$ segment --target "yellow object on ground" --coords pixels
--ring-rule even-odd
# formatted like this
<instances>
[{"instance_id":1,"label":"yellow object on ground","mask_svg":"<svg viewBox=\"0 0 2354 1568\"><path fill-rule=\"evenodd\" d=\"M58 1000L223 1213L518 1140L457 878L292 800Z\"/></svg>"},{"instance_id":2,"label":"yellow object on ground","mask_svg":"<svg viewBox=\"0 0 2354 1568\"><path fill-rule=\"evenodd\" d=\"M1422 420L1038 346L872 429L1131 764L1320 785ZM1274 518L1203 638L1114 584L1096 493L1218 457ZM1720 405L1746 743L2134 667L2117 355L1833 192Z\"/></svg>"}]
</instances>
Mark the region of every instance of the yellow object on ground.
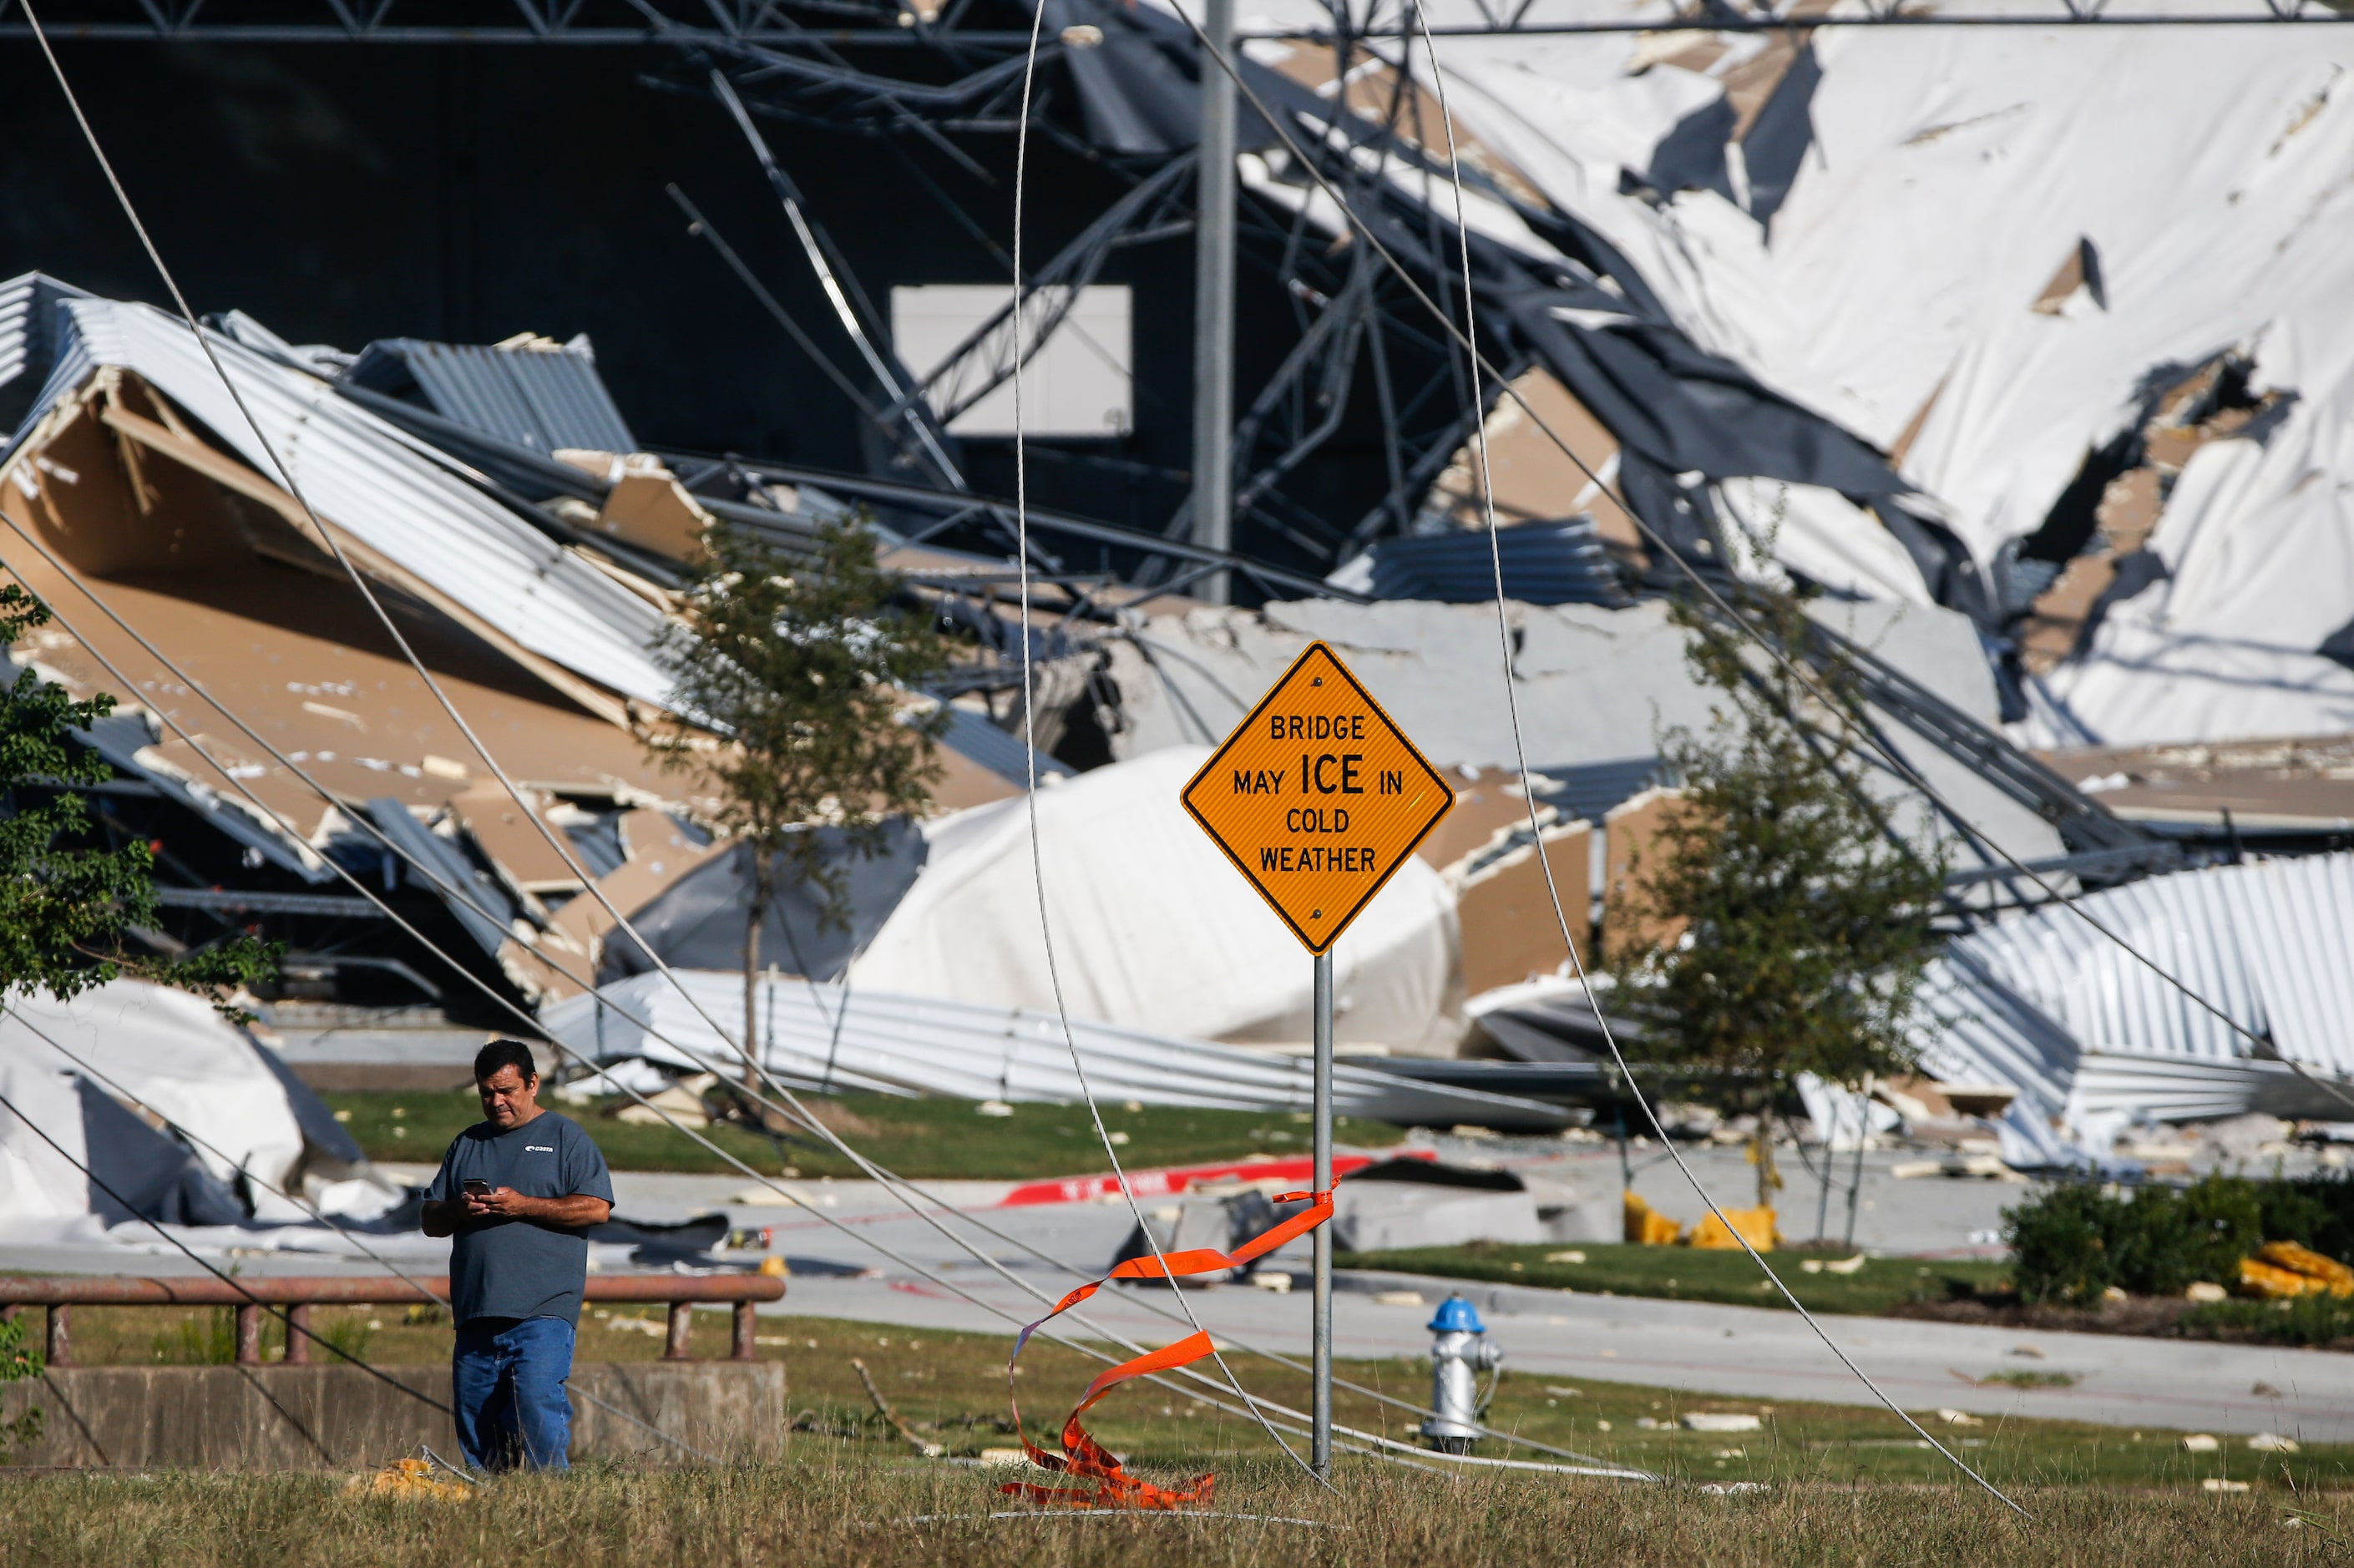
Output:
<instances>
[{"instance_id":1,"label":"yellow object on ground","mask_svg":"<svg viewBox=\"0 0 2354 1568\"><path fill-rule=\"evenodd\" d=\"M346 1482L345 1491L411 1500L455 1501L469 1499L477 1489L453 1478L439 1476L433 1464L420 1458L401 1458L371 1474L353 1477Z\"/></svg>"},{"instance_id":2,"label":"yellow object on ground","mask_svg":"<svg viewBox=\"0 0 2354 1568\"><path fill-rule=\"evenodd\" d=\"M2326 1282L2254 1257L2242 1259L2239 1267L2239 1286L2243 1293L2266 1298L2283 1299L2327 1291L2331 1287Z\"/></svg>"},{"instance_id":3,"label":"yellow object on ground","mask_svg":"<svg viewBox=\"0 0 2354 1568\"><path fill-rule=\"evenodd\" d=\"M1744 1240L1759 1253L1772 1250L1778 1236L1775 1210L1768 1205L1753 1209L1724 1209L1723 1222L1712 1210L1693 1227L1688 1244L1697 1249L1737 1250Z\"/></svg>"},{"instance_id":4,"label":"yellow object on ground","mask_svg":"<svg viewBox=\"0 0 2354 1568\"><path fill-rule=\"evenodd\" d=\"M1652 1209L1644 1199L1629 1191L1624 1198L1624 1240L1628 1243L1654 1245L1673 1245L1681 1239L1683 1232L1680 1224Z\"/></svg>"},{"instance_id":5,"label":"yellow object on ground","mask_svg":"<svg viewBox=\"0 0 2354 1568\"><path fill-rule=\"evenodd\" d=\"M2323 1288L2340 1298L2354 1295L2354 1268L2295 1242L2270 1242L2259 1249L2257 1257L2267 1264L2317 1282L2307 1289Z\"/></svg>"}]
</instances>

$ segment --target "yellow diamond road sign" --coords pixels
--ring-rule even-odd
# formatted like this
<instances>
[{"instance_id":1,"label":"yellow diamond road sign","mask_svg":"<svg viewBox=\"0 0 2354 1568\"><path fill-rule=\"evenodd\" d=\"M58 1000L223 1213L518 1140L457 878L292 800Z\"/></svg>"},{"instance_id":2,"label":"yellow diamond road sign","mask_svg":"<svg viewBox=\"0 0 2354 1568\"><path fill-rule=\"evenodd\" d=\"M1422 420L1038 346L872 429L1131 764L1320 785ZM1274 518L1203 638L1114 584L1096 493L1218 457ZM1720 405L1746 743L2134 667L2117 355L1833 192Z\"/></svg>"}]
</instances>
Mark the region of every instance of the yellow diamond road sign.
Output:
<instances>
[{"instance_id":1,"label":"yellow diamond road sign","mask_svg":"<svg viewBox=\"0 0 2354 1568\"><path fill-rule=\"evenodd\" d=\"M1454 804L1453 787L1417 750L1325 643L1311 643L1185 788L1182 802L1312 953L1324 953Z\"/></svg>"}]
</instances>

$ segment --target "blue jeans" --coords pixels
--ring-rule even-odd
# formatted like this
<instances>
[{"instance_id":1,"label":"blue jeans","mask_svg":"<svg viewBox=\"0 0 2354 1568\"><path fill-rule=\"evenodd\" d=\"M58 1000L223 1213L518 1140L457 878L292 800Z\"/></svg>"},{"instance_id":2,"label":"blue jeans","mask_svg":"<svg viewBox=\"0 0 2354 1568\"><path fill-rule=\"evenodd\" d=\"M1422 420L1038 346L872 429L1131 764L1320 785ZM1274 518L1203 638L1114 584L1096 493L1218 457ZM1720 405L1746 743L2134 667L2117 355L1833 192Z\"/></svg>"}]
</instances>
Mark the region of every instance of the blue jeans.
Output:
<instances>
[{"instance_id":1,"label":"blue jeans","mask_svg":"<svg viewBox=\"0 0 2354 1568\"><path fill-rule=\"evenodd\" d=\"M468 1465L494 1472L516 1468L567 1470L570 1405L565 1386L572 1367L576 1331L574 1323L555 1317L524 1319L480 1318L458 1328L452 1365L456 1433L462 1457Z\"/></svg>"}]
</instances>

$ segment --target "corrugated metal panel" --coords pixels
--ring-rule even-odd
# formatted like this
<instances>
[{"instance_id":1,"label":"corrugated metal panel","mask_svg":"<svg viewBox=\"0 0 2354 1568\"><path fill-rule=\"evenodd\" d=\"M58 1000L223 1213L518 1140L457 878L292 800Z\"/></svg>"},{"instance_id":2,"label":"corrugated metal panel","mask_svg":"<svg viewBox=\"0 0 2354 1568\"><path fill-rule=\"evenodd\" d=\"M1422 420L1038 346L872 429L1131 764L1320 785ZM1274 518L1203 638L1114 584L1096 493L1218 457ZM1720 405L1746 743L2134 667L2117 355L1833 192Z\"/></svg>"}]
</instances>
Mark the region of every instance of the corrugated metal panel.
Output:
<instances>
[{"instance_id":1,"label":"corrugated metal panel","mask_svg":"<svg viewBox=\"0 0 2354 1568\"><path fill-rule=\"evenodd\" d=\"M1454 603L1484 603L1496 599L1496 570L1500 560L1505 598L1528 604L1622 604L1625 599L1592 521L1582 518L1561 522L1524 524L1497 530L1492 557L1489 536L1484 531L1469 530L1387 539L1371 550L1371 593L1377 599L1406 599Z\"/></svg>"},{"instance_id":2,"label":"corrugated metal panel","mask_svg":"<svg viewBox=\"0 0 2354 1568\"><path fill-rule=\"evenodd\" d=\"M801 1086L1036 1103L1072 1103L1083 1097L1061 1023L1054 1015L779 979L761 982L765 1063L782 1079ZM1073 1019L1071 1026L1097 1099L1207 1107L1304 1111L1311 1108L1313 1069L1309 1061ZM604 988L600 995L652 1024L656 1039L589 994L550 1006L541 1020L552 1036L593 1059L646 1058L686 1067L693 1064L671 1041L714 1063L737 1060L736 1050L663 976L647 973ZM1414 1082L1374 1070L1342 1065L1333 1072L1336 1111L1399 1122L1515 1128L1558 1128L1566 1119L1562 1109L1528 1099ZM740 975L677 970L677 980L714 1018L741 1018L744 992Z\"/></svg>"},{"instance_id":3,"label":"corrugated metal panel","mask_svg":"<svg viewBox=\"0 0 2354 1568\"><path fill-rule=\"evenodd\" d=\"M372 343L352 367L350 378L369 386L371 358L381 355L398 359L435 412L482 432L545 454L559 448L578 448L625 453L637 450L636 441L602 381L587 346L544 347L455 344L404 338Z\"/></svg>"},{"instance_id":4,"label":"corrugated metal panel","mask_svg":"<svg viewBox=\"0 0 2354 1568\"><path fill-rule=\"evenodd\" d=\"M1561 788L1543 799L1561 811L1565 820L1600 823L1609 810L1638 793L1662 781L1661 760L1654 756L1569 766L1550 766L1531 769Z\"/></svg>"},{"instance_id":5,"label":"corrugated metal panel","mask_svg":"<svg viewBox=\"0 0 2354 1568\"><path fill-rule=\"evenodd\" d=\"M1022 737L1002 730L978 714L950 705L948 726L941 737L941 744L1011 782L1028 787L1027 750ZM1036 758L1037 773L1042 779L1074 776L1076 770L1060 760L1041 752Z\"/></svg>"},{"instance_id":6,"label":"corrugated metal panel","mask_svg":"<svg viewBox=\"0 0 2354 1568\"><path fill-rule=\"evenodd\" d=\"M2191 1107L2338 1106L2341 1103L2284 1066L2253 1061L2251 1044L2078 916L2055 906L2025 914L1957 941L1927 970L1923 986L1925 1065L1942 1077L2011 1083L2022 1091L2015 1118L2061 1118L2092 1131L2095 1121L2135 1112L2158 1118L2192 1115ZM2175 874L2081 897L2079 906L2271 1044L2280 1056L2340 1078L2354 1078L2354 854L2266 861Z\"/></svg>"},{"instance_id":7,"label":"corrugated metal panel","mask_svg":"<svg viewBox=\"0 0 2354 1568\"><path fill-rule=\"evenodd\" d=\"M649 651L663 620L654 608L434 462L416 440L308 376L273 364L234 342L216 337L216 351L288 470L321 514L355 539L436 588L519 644L613 692L660 705L672 684ZM278 472L185 324L147 306L84 298L65 302L62 314L69 327L35 412L41 412L77 390L93 365L119 366L140 374L263 476Z\"/></svg>"},{"instance_id":8,"label":"corrugated metal panel","mask_svg":"<svg viewBox=\"0 0 2354 1568\"><path fill-rule=\"evenodd\" d=\"M475 870L457 844L430 832L413 817L405 804L397 799L382 798L368 801L368 814L392 844L412 863L403 868L407 881L434 893L486 952L495 955L508 938L515 908L502 887ZM438 885L422 867L445 879Z\"/></svg>"},{"instance_id":9,"label":"corrugated metal panel","mask_svg":"<svg viewBox=\"0 0 2354 1568\"><path fill-rule=\"evenodd\" d=\"M83 291L36 271L0 282L0 425L14 429L23 424L26 411L42 405L46 382L53 376L58 356L58 305L61 301L87 297Z\"/></svg>"},{"instance_id":10,"label":"corrugated metal panel","mask_svg":"<svg viewBox=\"0 0 2354 1568\"><path fill-rule=\"evenodd\" d=\"M2219 1061L2188 1056L2089 1053L2083 1058L2071 1097L2070 1116L2080 1122L2139 1120L2182 1121L2217 1119L2257 1111L2294 1118L2345 1119L2347 1103L2284 1063L2258 1060ZM2335 1086L2340 1094L2354 1093L2354 1082L2339 1079Z\"/></svg>"}]
</instances>

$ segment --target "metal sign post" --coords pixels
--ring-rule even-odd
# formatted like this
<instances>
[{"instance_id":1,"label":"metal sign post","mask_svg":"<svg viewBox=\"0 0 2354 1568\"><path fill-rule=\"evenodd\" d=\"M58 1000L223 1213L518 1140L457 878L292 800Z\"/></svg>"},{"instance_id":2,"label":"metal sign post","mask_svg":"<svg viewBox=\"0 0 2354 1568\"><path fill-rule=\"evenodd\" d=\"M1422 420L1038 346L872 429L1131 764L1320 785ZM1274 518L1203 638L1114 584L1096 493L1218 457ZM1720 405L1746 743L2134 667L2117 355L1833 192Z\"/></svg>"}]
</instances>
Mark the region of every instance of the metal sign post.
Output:
<instances>
[{"instance_id":1,"label":"metal sign post","mask_svg":"<svg viewBox=\"0 0 2354 1568\"><path fill-rule=\"evenodd\" d=\"M1318 1226L1313 1233L1311 1330L1312 1357L1311 1466L1318 1477L1329 1479L1331 1465L1332 1371L1331 1293L1332 1237L1330 1224ZM1329 1192L1332 1186L1333 965L1330 949L1314 957L1314 996L1313 1180L1316 1192Z\"/></svg>"},{"instance_id":2,"label":"metal sign post","mask_svg":"<svg viewBox=\"0 0 2354 1568\"><path fill-rule=\"evenodd\" d=\"M1326 643L1307 647L1185 788L1182 803L1314 957L1314 1185L1320 1194L1332 1191L1333 943L1455 803L1453 787L1415 747ZM1311 1464L1319 1477L1328 1476L1331 1466L1331 1240L1329 1224L1313 1231Z\"/></svg>"}]
</instances>

